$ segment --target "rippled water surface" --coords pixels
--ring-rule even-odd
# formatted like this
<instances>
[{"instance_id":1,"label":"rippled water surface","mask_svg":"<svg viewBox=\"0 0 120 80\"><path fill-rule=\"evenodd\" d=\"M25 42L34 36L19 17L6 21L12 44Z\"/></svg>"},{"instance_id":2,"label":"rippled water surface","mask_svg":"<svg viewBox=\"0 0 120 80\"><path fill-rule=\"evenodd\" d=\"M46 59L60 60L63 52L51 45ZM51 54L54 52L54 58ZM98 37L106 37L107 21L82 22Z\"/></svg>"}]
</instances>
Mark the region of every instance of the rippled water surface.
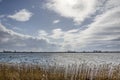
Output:
<instances>
[{"instance_id":1,"label":"rippled water surface","mask_svg":"<svg viewBox=\"0 0 120 80\"><path fill-rule=\"evenodd\" d=\"M76 64L86 63L91 64L107 64L105 63L119 64L120 62L120 53L0 53L0 63L21 63L40 64L46 65L47 64L52 65L56 64L54 65L61 65Z\"/></svg>"}]
</instances>

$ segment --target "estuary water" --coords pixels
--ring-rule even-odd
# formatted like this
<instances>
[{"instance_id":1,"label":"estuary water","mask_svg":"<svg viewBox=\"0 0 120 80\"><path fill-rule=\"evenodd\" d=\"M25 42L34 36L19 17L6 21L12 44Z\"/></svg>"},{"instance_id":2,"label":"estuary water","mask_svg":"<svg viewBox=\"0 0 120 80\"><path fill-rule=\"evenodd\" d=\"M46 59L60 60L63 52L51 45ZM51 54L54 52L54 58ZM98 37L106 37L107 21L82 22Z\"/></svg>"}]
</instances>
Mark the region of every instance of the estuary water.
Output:
<instances>
[{"instance_id":1,"label":"estuary water","mask_svg":"<svg viewBox=\"0 0 120 80\"><path fill-rule=\"evenodd\" d=\"M77 64L85 63L90 64L100 65L101 64L120 64L120 53L0 53L0 63L14 63L21 64L19 63L32 64L48 65L62 65Z\"/></svg>"}]
</instances>

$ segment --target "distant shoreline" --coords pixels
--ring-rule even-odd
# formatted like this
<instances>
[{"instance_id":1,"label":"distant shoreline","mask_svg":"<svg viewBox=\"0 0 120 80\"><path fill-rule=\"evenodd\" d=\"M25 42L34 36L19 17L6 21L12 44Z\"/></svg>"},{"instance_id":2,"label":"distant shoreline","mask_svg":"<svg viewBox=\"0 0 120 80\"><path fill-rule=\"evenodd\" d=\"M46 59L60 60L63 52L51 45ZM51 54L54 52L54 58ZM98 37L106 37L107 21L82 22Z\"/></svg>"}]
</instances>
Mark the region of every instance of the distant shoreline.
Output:
<instances>
[{"instance_id":1,"label":"distant shoreline","mask_svg":"<svg viewBox=\"0 0 120 80\"><path fill-rule=\"evenodd\" d=\"M78 52L72 51L60 52L38 52L26 51L20 51L22 52L14 51L2 51L4 52L0 52L1 53L120 53L120 51L84 51Z\"/></svg>"}]
</instances>

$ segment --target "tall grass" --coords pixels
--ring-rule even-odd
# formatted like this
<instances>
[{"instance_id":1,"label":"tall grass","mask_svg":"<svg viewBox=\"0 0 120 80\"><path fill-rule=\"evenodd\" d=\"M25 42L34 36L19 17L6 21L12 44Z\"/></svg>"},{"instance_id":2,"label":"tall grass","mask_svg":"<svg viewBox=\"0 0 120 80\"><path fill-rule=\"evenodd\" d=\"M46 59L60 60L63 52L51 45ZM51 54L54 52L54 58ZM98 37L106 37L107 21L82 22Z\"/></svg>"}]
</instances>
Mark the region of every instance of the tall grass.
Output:
<instances>
[{"instance_id":1,"label":"tall grass","mask_svg":"<svg viewBox=\"0 0 120 80\"><path fill-rule=\"evenodd\" d=\"M91 66L85 63L83 63L79 65L75 64L66 66L68 67L63 66L59 67L55 65L53 66L48 66L48 68L42 67L38 65L28 65L24 64L20 65L16 64L0 64L0 80L120 80L120 65L111 66L111 64L104 64L97 66L98 65L93 65Z\"/></svg>"}]
</instances>

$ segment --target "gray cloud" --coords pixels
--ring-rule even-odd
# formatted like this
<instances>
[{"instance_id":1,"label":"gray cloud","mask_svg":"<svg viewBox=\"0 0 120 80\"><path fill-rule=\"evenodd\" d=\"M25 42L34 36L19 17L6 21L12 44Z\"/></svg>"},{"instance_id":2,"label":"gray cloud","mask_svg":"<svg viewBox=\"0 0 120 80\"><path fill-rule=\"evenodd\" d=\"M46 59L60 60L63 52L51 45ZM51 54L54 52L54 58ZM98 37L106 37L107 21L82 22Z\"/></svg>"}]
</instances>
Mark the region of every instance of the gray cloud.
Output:
<instances>
[{"instance_id":1,"label":"gray cloud","mask_svg":"<svg viewBox=\"0 0 120 80\"><path fill-rule=\"evenodd\" d=\"M25 51L23 50L32 51L52 51L57 50L57 46L54 44L48 42L44 39L40 39L33 37L32 37L28 35L26 35L20 34L6 28L1 23L0 25L0 50L6 49L9 50L18 50Z\"/></svg>"},{"instance_id":2,"label":"gray cloud","mask_svg":"<svg viewBox=\"0 0 120 80\"><path fill-rule=\"evenodd\" d=\"M100 13L96 13L92 23L88 24L87 25L86 29L81 31L79 28L74 32L69 32L75 30L70 30L66 31L66 32L61 29L53 29L55 30L51 31L53 33L51 34L50 34L44 31L47 35L44 35L44 38L48 38L46 39L54 41L62 46L62 49L69 49L67 48L78 50L83 48L86 49L92 48L93 49L113 50L120 50L120 17L120 0L95 0L98 2L98 6L94 7L92 7ZM72 8L67 6L66 8L66 4L70 4L68 3L73 1L71 0L67 2L67 0L65 3L61 1L60 2L56 0L54 0L50 1L48 2L50 3L46 5L51 9L63 16L66 17L64 9L69 8L70 8L70 10L76 10ZM84 17L78 17L79 16L77 15L75 16L71 18L74 19L77 17L80 19L83 18ZM65 7L61 12L61 9L60 11L58 6L63 7ZM76 4L71 4L71 6L74 6L78 4ZM72 14L68 17L70 18L74 15ZM82 15L79 11L78 14ZM53 4L52 4L49 2L53 2ZM86 5L87 5L87 3L83 4ZM70 12L74 12L75 11L70 11ZM95 1L92 2L95 3ZM89 16L91 15L89 14L88 14ZM55 5L58 4L60 5ZM69 11L68 12L69 15ZM76 1L77 3L77 0ZM78 2L79 4L79 1ZM62 5L64 6L61 6ZM54 7L55 6L57 7ZM66 13L67 15L67 12Z\"/></svg>"},{"instance_id":3,"label":"gray cloud","mask_svg":"<svg viewBox=\"0 0 120 80\"><path fill-rule=\"evenodd\" d=\"M120 50L120 0L93 0L90 2L88 2L88 0L81 1L83 0L46 0L48 1L46 4L46 5L49 10L52 10L60 15L64 17L73 19L73 21L79 24L81 24L83 21L92 16L92 20L93 19L90 24L82 25L87 27L83 30L81 30L78 26L78 29L74 29L66 31L65 31L60 28L54 29L49 32L49 33L43 30L40 30L37 37L35 37L27 35L20 34L13 31L5 28L1 23L0 28L0 49L8 49L35 50L33 51L39 50L44 51L44 50L48 51L55 50L66 50L70 49L71 50L90 49L94 49L111 50ZM99 3L98 4L98 5L95 4ZM94 16L91 15L95 14L94 15ZM56 23L59 21L55 22ZM97 9L97 13L96 11Z\"/></svg>"}]
</instances>

